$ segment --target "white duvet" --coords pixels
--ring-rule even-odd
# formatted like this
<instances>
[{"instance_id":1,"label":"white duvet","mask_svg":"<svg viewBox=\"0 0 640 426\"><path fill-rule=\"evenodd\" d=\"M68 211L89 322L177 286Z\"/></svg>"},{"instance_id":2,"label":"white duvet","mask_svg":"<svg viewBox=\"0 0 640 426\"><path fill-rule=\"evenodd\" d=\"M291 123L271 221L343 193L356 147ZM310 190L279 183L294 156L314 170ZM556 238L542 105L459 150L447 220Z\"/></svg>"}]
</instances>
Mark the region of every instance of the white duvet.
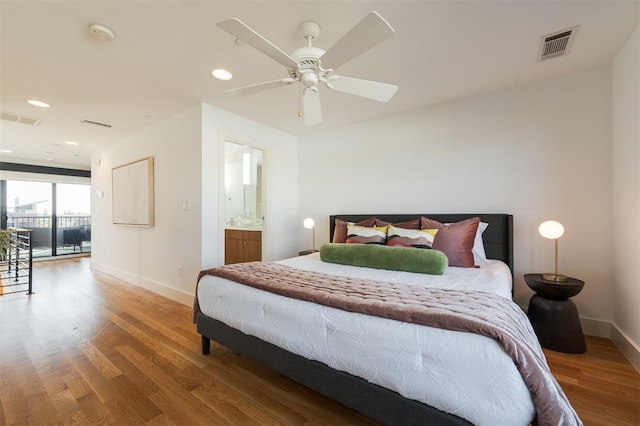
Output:
<instances>
[{"instance_id":1,"label":"white duvet","mask_svg":"<svg viewBox=\"0 0 640 426\"><path fill-rule=\"evenodd\" d=\"M221 278L208 275L202 278L197 289L200 307L203 313L245 333L276 345L291 352L323 363L397 392L405 397L419 401L466 419L476 425L529 425L535 414L531 396L513 362L497 342L489 338L471 333L449 331L356 313L280 296ZM493 261L478 268L450 268L441 276L380 270L322 262L316 253L277 262L293 267L333 274L393 282L403 282L441 288L480 290L511 298L512 277L509 268L502 262Z\"/></svg>"}]
</instances>

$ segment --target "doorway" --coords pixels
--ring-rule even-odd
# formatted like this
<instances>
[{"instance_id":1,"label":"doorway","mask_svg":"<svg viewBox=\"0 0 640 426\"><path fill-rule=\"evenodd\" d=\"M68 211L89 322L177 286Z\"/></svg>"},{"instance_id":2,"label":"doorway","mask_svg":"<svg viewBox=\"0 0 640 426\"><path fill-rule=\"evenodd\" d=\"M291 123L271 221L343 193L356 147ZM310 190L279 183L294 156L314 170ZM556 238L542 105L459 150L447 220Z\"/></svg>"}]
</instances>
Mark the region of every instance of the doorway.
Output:
<instances>
[{"instance_id":1,"label":"doorway","mask_svg":"<svg viewBox=\"0 0 640 426\"><path fill-rule=\"evenodd\" d=\"M263 176L265 152L261 149L238 142L225 139L225 164L224 171L225 205L225 264L262 260L263 256L265 215L264 181Z\"/></svg>"}]
</instances>

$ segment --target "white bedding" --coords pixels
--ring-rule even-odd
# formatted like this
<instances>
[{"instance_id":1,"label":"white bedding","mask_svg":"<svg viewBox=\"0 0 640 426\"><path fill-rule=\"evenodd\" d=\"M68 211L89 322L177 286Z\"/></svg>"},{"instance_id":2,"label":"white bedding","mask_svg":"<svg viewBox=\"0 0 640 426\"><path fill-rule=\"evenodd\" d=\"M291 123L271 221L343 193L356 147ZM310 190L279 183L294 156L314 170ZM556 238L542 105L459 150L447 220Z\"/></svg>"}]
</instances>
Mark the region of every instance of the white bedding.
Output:
<instances>
[{"instance_id":1,"label":"white bedding","mask_svg":"<svg viewBox=\"0 0 640 426\"><path fill-rule=\"evenodd\" d=\"M252 335L299 355L322 362L335 369L344 371L395 391L408 398L417 400L466 419L477 425L529 425L535 414L531 396L513 362L495 340L470 333L449 331L350 312L280 296L220 278L208 275L201 279L198 288L199 307L203 313L247 334ZM382 281L403 282L431 287L480 290L494 293L510 299L512 280L510 270L503 262L493 261L478 268L448 268L443 276L379 270L322 262L316 254L288 259L278 262L297 268Z\"/></svg>"}]
</instances>

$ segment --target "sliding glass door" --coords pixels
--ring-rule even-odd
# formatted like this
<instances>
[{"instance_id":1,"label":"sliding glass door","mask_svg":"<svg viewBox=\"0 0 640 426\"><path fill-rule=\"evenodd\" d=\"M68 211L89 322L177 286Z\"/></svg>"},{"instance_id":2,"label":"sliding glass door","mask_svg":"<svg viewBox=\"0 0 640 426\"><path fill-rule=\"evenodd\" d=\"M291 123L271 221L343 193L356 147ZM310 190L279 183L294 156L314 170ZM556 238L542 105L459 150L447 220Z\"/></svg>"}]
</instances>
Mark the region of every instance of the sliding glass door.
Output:
<instances>
[{"instance_id":1,"label":"sliding glass door","mask_svg":"<svg viewBox=\"0 0 640 426\"><path fill-rule=\"evenodd\" d=\"M76 253L86 253L91 251L90 185L11 180L7 180L4 203L6 210L7 227L29 229L33 230L32 239L33 257L45 257Z\"/></svg>"},{"instance_id":2,"label":"sliding glass door","mask_svg":"<svg viewBox=\"0 0 640 426\"><path fill-rule=\"evenodd\" d=\"M56 213L57 217L56 246L58 255L91 251L91 228L90 205L90 186L77 184L55 184L56 194Z\"/></svg>"},{"instance_id":3,"label":"sliding glass door","mask_svg":"<svg viewBox=\"0 0 640 426\"><path fill-rule=\"evenodd\" d=\"M52 256L52 216L53 212L52 205L52 184L45 182L21 181L8 180L6 185L7 221L7 227L26 229L32 229L32 244L34 257L41 257Z\"/></svg>"}]
</instances>

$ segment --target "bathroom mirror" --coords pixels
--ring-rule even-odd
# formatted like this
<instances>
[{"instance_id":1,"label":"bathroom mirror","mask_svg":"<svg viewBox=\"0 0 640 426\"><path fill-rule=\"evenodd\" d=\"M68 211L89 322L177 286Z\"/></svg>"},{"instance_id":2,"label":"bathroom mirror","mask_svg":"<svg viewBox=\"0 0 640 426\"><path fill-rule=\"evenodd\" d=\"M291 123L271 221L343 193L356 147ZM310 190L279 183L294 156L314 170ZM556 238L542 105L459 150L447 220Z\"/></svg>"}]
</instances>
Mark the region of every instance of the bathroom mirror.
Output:
<instances>
[{"instance_id":1,"label":"bathroom mirror","mask_svg":"<svg viewBox=\"0 0 640 426\"><path fill-rule=\"evenodd\" d=\"M261 229L264 217L263 208L262 167L264 154L262 150L235 142L225 141L225 180L226 202L226 228Z\"/></svg>"}]
</instances>

